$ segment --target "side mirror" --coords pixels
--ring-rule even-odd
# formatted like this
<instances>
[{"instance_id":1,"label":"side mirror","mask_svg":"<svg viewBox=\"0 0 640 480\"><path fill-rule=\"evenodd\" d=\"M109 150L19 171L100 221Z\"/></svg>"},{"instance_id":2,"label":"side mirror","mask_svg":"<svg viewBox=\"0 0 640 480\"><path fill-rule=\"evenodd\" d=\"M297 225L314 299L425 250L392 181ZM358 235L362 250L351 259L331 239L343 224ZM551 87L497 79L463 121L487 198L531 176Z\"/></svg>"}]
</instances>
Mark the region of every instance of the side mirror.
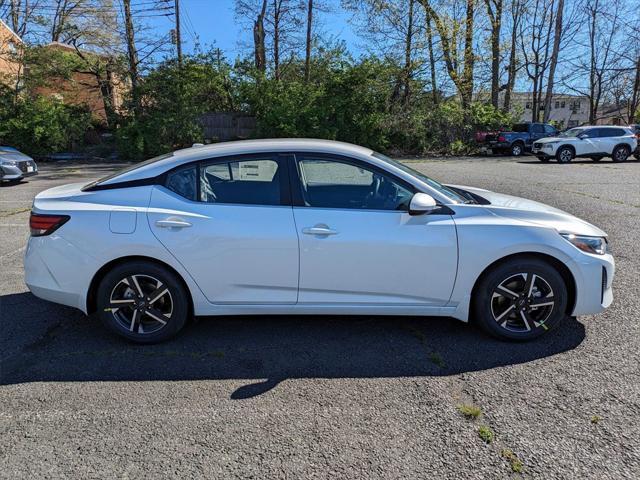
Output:
<instances>
[{"instance_id":1,"label":"side mirror","mask_svg":"<svg viewBox=\"0 0 640 480\"><path fill-rule=\"evenodd\" d=\"M409 215L419 215L423 214L428 213L438 208L435 199L429 195L424 193L416 193L411 199L409 209Z\"/></svg>"},{"instance_id":2,"label":"side mirror","mask_svg":"<svg viewBox=\"0 0 640 480\"><path fill-rule=\"evenodd\" d=\"M588 138L588 135L585 134L581 134L576 137L580 139L580 140L584 140L584 139Z\"/></svg>"}]
</instances>

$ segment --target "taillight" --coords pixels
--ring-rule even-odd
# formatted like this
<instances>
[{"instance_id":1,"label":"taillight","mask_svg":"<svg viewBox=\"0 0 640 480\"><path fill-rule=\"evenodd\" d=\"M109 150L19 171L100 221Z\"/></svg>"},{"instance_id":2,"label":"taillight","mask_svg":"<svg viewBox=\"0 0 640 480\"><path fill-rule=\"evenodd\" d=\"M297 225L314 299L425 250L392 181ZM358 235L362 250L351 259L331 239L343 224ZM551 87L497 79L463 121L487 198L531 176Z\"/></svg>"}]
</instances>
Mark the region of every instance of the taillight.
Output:
<instances>
[{"instance_id":1,"label":"taillight","mask_svg":"<svg viewBox=\"0 0 640 480\"><path fill-rule=\"evenodd\" d=\"M500 135L498 138L498 141L501 142L506 142L506 138L504 136Z\"/></svg>"},{"instance_id":2,"label":"taillight","mask_svg":"<svg viewBox=\"0 0 640 480\"><path fill-rule=\"evenodd\" d=\"M71 218L67 215L60 215L40 214L31 212L29 223L32 236L43 236L51 234Z\"/></svg>"}]
</instances>

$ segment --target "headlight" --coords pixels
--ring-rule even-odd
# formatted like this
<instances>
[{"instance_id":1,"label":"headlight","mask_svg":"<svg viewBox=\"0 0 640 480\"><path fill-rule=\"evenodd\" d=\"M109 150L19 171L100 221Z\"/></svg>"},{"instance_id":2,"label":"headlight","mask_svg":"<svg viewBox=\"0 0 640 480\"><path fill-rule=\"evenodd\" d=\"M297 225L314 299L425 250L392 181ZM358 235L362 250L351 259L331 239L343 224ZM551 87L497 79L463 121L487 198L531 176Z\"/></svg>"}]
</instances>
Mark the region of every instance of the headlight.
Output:
<instances>
[{"instance_id":1,"label":"headlight","mask_svg":"<svg viewBox=\"0 0 640 480\"><path fill-rule=\"evenodd\" d=\"M3 165L13 166L17 166L18 161L4 160L0 160L0 164Z\"/></svg>"},{"instance_id":2,"label":"headlight","mask_svg":"<svg viewBox=\"0 0 640 480\"><path fill-rule=\"evenodd\" d=\"M548 146L559 143L559 141L548 141L543 144L543 146Z\"/></svg>"},{"instance_id":3,"label":"headlight","mask_svg":"<svg viewBox=\"0 0 640 480\"><path fill-rule=\"evenodd\" d=\"M564 238L579 249L588 253L602 255L608 252L608 244L605 237L584 236L572 234L561 234Z\"/></svg>"}]
</instances>

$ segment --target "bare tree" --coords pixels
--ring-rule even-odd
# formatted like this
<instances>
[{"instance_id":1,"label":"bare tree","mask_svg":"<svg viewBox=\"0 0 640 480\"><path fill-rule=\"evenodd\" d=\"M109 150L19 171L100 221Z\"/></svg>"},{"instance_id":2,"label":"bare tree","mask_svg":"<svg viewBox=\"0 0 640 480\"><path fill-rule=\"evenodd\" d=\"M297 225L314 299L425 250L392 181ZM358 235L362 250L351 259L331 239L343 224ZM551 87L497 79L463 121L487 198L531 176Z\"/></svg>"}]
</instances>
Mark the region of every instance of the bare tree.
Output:
<instances>
[{"instance_id":1,"label":"bare tree","mask_svg":"<svg viewBox=\"0 0 640 480\"><path fill-rule=\"evenodd\" d=\"M420 0L428 15L434 22L440 38L440 43L448 75L455 85L463 106L466 110L471 104L473 97L475 55L473 46L474 32L475 0L465 0L464 15L461 19L456 19L442 11L438 13L434 8L429 0ZM464 31L463 52L461 56L458 47L458 35L460 31Z\"/></svg>"},{"instance_id":2,"label":"bare tree","mask_svg":"<svg viewBox=\"0 0 640 480\"><path fill-rule=\"evenodd\" d=\"M494 107L498 108L499 97L500 61L500 47L503 5L503 0L484 0L491 25L491 102Z\"/></svg>"},{"instance_id":3,"label":"bare tree","mask_svg":"<svg viewBox=\"0 0 640 480\"><path fill-rule=\"evenodd\" d=\"M511 95L515 86L518 69L517 58L520 25L522 20L523 10L523 0L511 0L510 9L511 30L510 37L510 49L509 60L507 68L507 83L502 87L505 91L504 96L503 111L509 111L511 107Z\"/></svg>"},{"instance_id":4,"label":"bare tree","mask_svg":"<svg viewBox=\"0 0 640 480\"><path fill-rule=\"evenodd\" d=\"M266 71L266 57L265 38L264 21L267 5L267 0L263 0L261 8L257 16L253 29L255 66L257 70L263 73Z\"/></svg>"},{"instance_id":5,"label":"bare tree","mask_svg":"<svg viewBox=\"0 0 640 480\"><path fill-rule=\"evenodd\" d=\"M313 4L313 0L308 0L307 5L307 24L306 29L305 52L305 65L304 74L305 80L307 83L310 79L311 53L313 16L314 7Z\"/></svg>"},{"instance_id":6,"label":"bare tree","mask_svg":"<svg viewBox=\"0 0 640 480\"><path fill-rule=\"evenodd\" d=\"M544 110L543 121L548 123L551 113L551 105L553 93L555 77L555 72L558 60L563 31L564 0L558 0L554 30L553 47L549 67L544 105Z\"/></svg>"}]
</instances>

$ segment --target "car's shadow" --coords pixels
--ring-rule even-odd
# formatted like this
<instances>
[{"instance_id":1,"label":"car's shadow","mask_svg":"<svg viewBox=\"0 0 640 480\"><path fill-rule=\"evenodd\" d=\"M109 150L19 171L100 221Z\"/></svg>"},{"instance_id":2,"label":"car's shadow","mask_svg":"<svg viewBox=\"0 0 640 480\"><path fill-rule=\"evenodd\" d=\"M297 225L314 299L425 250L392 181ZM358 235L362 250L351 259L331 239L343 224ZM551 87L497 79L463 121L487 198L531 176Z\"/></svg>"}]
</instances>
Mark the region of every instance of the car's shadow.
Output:
<instances>
[{"instance_id":1,"label":"car's shadow","mask_svg":"<svg viewBox=\"0 0 640 480\"><path fill-rule=\"evenodd\" d=\"M44 302L27 293L0 296L1 329L0 351L4 358L0 366L0 384L50 381L125 381L227 379L246 379L248 384L231 393L232 399L248 398L269 390L286 378L357 378L449 375L527 362L572 350L585 338L584 325L569 317L560 328L533 342L512 343L495 340L473 327L449 318L297 316L209 317L189 325L177 339L158 345L141 346L128 343L106 332L95 316L87 317L75 310Z\"/></svg>"}]
</instances>

